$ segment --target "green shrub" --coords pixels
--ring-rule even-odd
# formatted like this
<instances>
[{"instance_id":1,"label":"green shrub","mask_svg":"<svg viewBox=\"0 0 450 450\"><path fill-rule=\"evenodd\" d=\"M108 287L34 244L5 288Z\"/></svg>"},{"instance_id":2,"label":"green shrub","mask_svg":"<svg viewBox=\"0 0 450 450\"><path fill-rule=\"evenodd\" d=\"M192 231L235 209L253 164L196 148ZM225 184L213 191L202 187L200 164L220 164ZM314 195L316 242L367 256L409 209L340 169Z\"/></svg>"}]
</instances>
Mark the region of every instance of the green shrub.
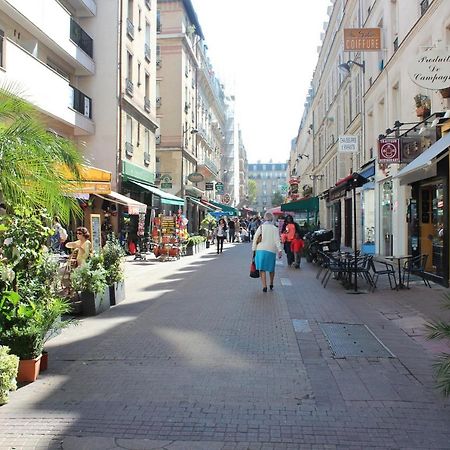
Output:
<instances>
[{"instance_id":1,"label":"green shrub","mask_svg":"<svg viewBox=\"0 0 450 450\"><path fill-rule=\"evenodd\" d=\"M102 265L98 256L93 256L84 264L80 267L76 268L72 273L71 280L72 288L78 292L90 292L96 294L102 293L108 285L106 280L107 272Z\"/></svg>"},{"instance_id":2,"label":"green shrub","mask_svg":"<svg viewBox=\"0 0 450 450\"><path fill-rule=\"evenodd\" d=\"M124 251L118 240L114 236L110 236L102 250L103 262L104 267L107 272L106 280L109 287L115 283L123 281L124 277L124 273L122 264L122 260L125 255Z\"/></svg>"},{"instance_id":3,"label":"green shrub","mask_svg":"<svg viewBox=\"0 0 450 450\"><path fill-rule=\"evenodd\" d=\"M18 368L19 360L17 356L9 354L11 350L5 346L0 346L0 405L8 402L9 395L9 391L14 391L17 387L16 380Z\"/></svg>"},{"instance_id":4,"label":"green shrub","mask_svg":"<svg viewBox=\"0 0 450 450\"><path fill-rule=\"evenodd\" d=\"M42 354L43 342L42 332L40 328L33 324L28 326L18 326L16 325L9 329L3 332L0 343L9 347L12 354L16 355L21 359L32 359L36 358Z\"/></svg>"}]
</instances>

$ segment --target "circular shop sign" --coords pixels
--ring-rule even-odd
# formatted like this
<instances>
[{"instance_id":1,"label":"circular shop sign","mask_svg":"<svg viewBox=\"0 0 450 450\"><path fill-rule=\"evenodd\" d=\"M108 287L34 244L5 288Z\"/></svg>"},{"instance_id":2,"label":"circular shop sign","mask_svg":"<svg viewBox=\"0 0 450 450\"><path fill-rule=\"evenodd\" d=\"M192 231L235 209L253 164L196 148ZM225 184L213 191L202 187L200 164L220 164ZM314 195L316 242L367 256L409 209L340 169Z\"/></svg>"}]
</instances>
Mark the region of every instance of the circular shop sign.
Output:
<instances>
[{"instance_id":1,"label":"circular shop sign","mask_svg":"<svg viewBox=\"0 0 450 450\"><path fill-rule=\"evenodd\" d=\"M190 182L195 183L201 182L204 180L204 176L200 173L196 172L189 174L187 178Z\"/></svg>"},{"instance_id":2,"label":"circular shop sign","mask_svg":"<svg viewBox=\"0 0 450 450\"><path fill-rule=\"evenodd\" d=\"M408 73L413 82L420 86L428 89L437 90L450 87L450 53L445 49L441 49L433 48L418 55L409 66Z\"/></svg>"},{"instance_id":3,"label":"circular shop sign","mask_svg":"<svg viewBox=\"0 0 450 450\"><path fill-rule=\"evenodd\" d=\"M393 159L397 157L397 148L395 144L387 142L389 143L383 143L380 149L380 154L383 160L384 159Z\"/></svg>"},{"instance_id":4,"label":"circular shop sign","mask_svg":"<svg viewBox=\"0 0 450 450\"><path fill-rule=\"evenodd\" d=\"M222 202L225 204L229 204L231 201L231 197L229 193L225 193L222 197Z\"/></svg>"}]
</instances>

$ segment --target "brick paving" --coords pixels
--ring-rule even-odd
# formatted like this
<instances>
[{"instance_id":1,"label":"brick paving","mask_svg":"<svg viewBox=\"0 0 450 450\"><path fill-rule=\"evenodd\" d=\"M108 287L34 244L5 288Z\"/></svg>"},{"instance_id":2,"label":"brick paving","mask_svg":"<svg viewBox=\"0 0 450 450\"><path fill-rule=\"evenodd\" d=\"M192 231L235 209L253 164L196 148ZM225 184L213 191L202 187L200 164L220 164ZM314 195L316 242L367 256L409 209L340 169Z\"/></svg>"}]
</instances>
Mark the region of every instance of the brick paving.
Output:
<instances>
[{"instance_id":1,"label":"brick paving","mask_svg":"<svg viewBox=\"0 0 450 450\"><path fill-rule=\"evenodd\" d=\"M7 449L163 449L180 450L353 449L450 449L450 404L433 388L432 363L436 353L449 348L446 344L429 342L424 338L423 325L428 318L446 315L440 309L440 298L446 290L434 284L431 290L417 283L409 290L392 292L384 284L373 294L351 295L332 279L325 290L315 278L316 267L305 263L299 271L278 265L274 292L262 293L259 281L248 278L250 248L247 243L227 247L221 256L211 252L166 263L152 261L127 263L127 301L100 316L88 318L49 342L50 369L36 381L11 394L10 403L0 408L0 449ZM390 358L335 358L319 325L324 322L365 324L396 357ZM304 326L294 328L292 320L299 320Z\"/></svg>"}]
</instances>

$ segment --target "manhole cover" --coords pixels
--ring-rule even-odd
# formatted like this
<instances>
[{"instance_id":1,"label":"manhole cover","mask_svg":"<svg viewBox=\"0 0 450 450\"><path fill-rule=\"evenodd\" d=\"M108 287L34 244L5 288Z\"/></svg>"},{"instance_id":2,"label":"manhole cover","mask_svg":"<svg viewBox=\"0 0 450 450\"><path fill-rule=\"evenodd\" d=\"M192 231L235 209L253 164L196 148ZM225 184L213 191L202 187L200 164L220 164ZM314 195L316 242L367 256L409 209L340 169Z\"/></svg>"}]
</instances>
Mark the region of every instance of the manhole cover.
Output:
<instances>
[{"instance_id":1,"label":"manhole cover","mask_svg":"<svg viewBox=\"0 0 450 450\"><path fill-rule=\"evenodd\" d=\"M338 358L351 357L394 357L387 347L374 335L366 325L358 324L326 323L319 323L321 329L328 341L334 356Z\"/></svg>"}]
</instances>

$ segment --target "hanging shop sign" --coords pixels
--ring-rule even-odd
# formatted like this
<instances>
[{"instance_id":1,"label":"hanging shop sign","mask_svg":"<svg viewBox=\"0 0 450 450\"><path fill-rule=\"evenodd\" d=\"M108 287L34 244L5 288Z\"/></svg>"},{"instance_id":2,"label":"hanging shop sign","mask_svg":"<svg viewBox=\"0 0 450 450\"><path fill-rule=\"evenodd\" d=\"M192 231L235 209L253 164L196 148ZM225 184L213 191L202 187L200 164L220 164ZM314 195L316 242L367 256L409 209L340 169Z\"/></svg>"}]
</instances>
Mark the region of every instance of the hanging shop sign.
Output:
<instances>
[{"instance_id":1,"label":"hanging shop sign","mask_svg":"<svg viewBox=\"0 0 450 450\"><path fill-rule=\"evenodd\" d=\"M423 152L422 144L422 140L420 136L412 137L414 136L409 136L405 137L400 137L400 155L402 163L408 163L412 161Z\"/></svg>"},{"instance_id":2,"label":"hanging shop sign","mask_svg":"<svg viewBox=\"0 0 450 450\"><path fill-rule=\"evenodd\" d=\"M381 28L349 28L344 30L344 51L376 51L381 50Z\"/></svg>"},{"instance_id":3,"label":"hanging shop sign","mask_svg":"<svg viewBox=\"0 0 450 450\"><path fill-rule=\"evenodd\" d=\"M206 182L205 185L205 190L209 191L214 190L214 183L212 182Z\"/></svg>"},{"instance_id":4,"label":"hanging shop sign","mask_svg":"<svg viewBox=\"0 0 450 450\"><path fill-rule=\"evenodd\" d=\"M231 197L229 193L224 193L222 197L222 201L223 203L228 205L231 201Z\"/></svg>"},{"instance_id":5,"label":"hanging shop sign","mask_svg":"<svg viewBox=\"0 0 450 450\"><path fill-rule=\"evenodd\" d=\"M220 195L221 194L223 194L224 190L224 184L221 182L217 182L219 183L216 183L215 187L216 193Z\"/></svg>"},{"instance_id":6,"label":"hanging shop sign","mask_svg":"<svg viewBox=\"0 0 450 450\"><path fill-rule=\"evenodd\" d=\"M378 163L400 163L400 144L399 139L380 139L378 142Z\"/></svg>"},{"instance_id":7,"label":"hanging shop sign","mask_svg":"<svg viewBox=\"0 0 450 450\"><path fill-rule=\"evenodd\" d=\"M358 136L352 135L343 135L338 137L338 152L345 153L353 153L358 152Z\"/></svg>"},{"instance_id":8,"label":"hanging shop sign","mask_svg":"<svg viewBox=\"0 0 450 450\"><path fill-rule=\"evenodd\" d=\"M161 183L160 185L161 189L171 189L173 185L172 182L172 177L169 175L163 175L161 178Z\"/></svg>"},{"instance_id":9,"label":"hanging shop sign","mask_svg":"<svg viewBox=\"0 0 450 450\"><path fill-rule=\"evenodd\" d=\"M446 49L431 48L415 57L413 61L409 66L408 71L411 80L418 85L424 88L432 90L437 90L450 87L450 52Z\"/></svg>"},{"instance_id":10,"label":"hanging shop sign","mask_svg":"<svg viewBox=\"0 0 450 450\"><path fill-rule=\"evenodd\" d=\"M194 183L198 183L203 181L204 180L204 176L200 173L196 172L189 174L187 178L190 182Z\"/></svg>"}]
</instances>

